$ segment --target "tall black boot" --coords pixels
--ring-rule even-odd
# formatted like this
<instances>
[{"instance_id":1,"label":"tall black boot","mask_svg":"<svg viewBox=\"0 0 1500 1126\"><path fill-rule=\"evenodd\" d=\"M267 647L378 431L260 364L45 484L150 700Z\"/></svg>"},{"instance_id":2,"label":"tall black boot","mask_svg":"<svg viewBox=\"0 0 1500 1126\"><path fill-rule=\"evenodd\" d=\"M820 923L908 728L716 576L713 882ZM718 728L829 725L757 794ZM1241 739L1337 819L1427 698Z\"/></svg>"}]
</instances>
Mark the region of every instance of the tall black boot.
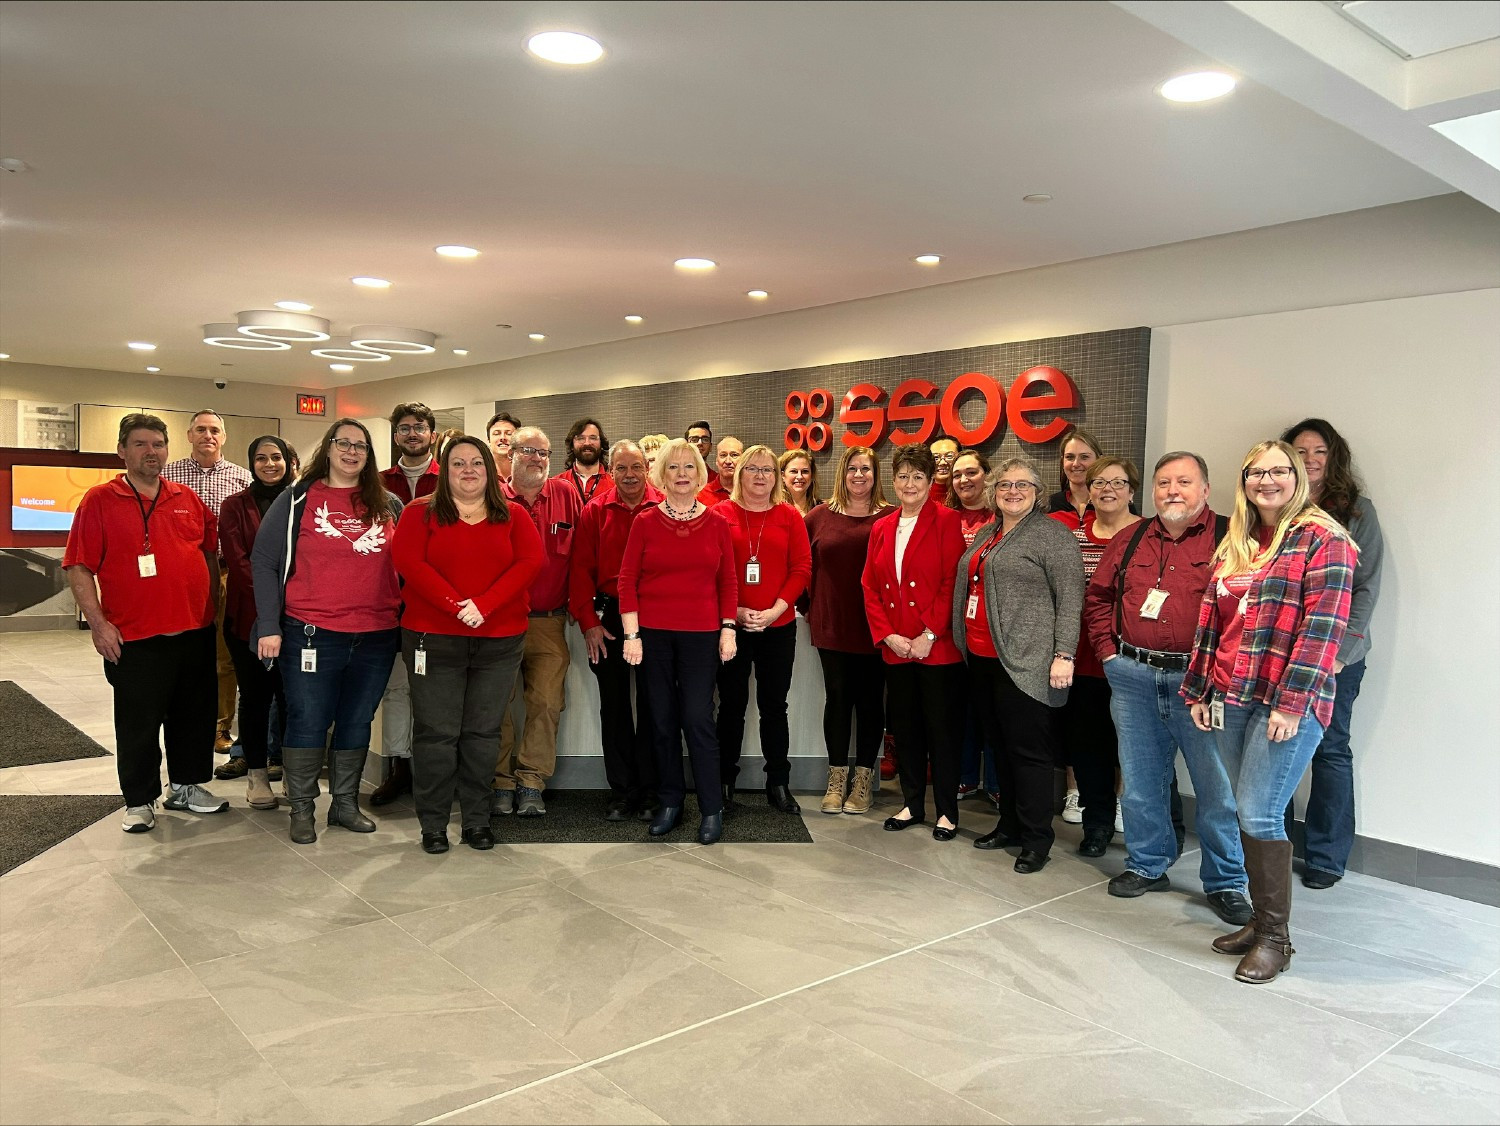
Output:
<instances>
[{"instance_id":1,"label":"tall black boot","mask_svg":"<svg viewBox=\"0 0 1500 1126\"><path fill-rule=\"evenodd\" d=\"M284 747L282 752L284 784L291 809L290 838L296 844L310 844L317 840L314 816L316 798L320 795L319 778L325 755L323 748L302 748Z\"/></svg>"},{"instance_id":2,"label":"tall black boot","mask_svg":"<svg viewBox=\"0 0 1500 1126\"><path fill-rule=\"evenodd\" d=\"M377 825L360 811L358 803L359 787L367 755L367 748L329 751L329 792L332 799L328 816L328 827L341 826L353 832L368 833L375 831Z\"/></svg>"}]
</instances>

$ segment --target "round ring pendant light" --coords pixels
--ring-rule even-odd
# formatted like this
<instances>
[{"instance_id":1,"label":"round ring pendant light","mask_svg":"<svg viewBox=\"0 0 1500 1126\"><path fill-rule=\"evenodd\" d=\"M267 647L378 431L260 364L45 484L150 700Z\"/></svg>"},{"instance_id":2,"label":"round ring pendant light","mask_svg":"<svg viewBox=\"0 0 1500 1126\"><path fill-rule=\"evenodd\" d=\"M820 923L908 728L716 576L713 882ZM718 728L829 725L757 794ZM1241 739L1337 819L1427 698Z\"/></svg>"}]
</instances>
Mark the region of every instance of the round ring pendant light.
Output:
<instances>
[{"instance_id":1,"label":"round ring pendant light","mask_svg":"<svg viewBox=\"0 0 1500 1126\"><path fill-rule=\"evenodd\" d=\"M400 355L415 355L435 352L436 334L419 329L385 325L358 325L351 329L350 336L353 347Z\"/></svg>"},{"instance_id":2,"label":"round ring pendant light","mask_svg":"<svg viewBox=\"0 0 1500 1126\"><path fill-rule=\"evenodd\" d=\"M248 310L239 312L237 330L240 334L259 339L277 340L295 343L320 342L330 339L328 320L305 313L273 310Z\"/></svg>"},{"instance_id":3,"label":"round ring pendant light","mask_svg":"<svg viewBox=\"0 0 1500 1126\"><path fill-rule=\"evenodd\" d=\"M209 323L203 326L203 342L210 345L234 349L252 351L271 351L290 350L291 344L285 341L242 335L238 332L238 325L232 322Z\"/></svg>"},{"instance_id":4,"label":"round ring pendant light","mask_svg":"<svg viewBox=\"0 0 1500 1126\"><path fill-rule=\"evenodd\" d=\"M354 346L348 337L333 337L322 347L311 349L311 355L339 362L374 362L389 361L392 357L388 353L367 348Z\"/></svg>"}]
</instances>

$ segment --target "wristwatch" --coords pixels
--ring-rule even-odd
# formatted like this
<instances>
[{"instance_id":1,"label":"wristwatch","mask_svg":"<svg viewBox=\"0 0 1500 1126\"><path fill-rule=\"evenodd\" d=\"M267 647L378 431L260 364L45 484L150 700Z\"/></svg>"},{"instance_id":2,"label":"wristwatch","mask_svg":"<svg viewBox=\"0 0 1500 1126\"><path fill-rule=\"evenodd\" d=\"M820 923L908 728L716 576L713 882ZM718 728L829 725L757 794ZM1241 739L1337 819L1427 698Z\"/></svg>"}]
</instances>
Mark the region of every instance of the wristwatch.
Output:
<instances>
[{"instance_id":1,"label":"wristwatch","mask_svg":"<svg viewBox=\"0 0 1500 1126\"><path fill-rule=\"evenodd\" d=\"M625 641L640 640L641 636L639 632L633 632L631 633L625 633L622 639Z\"/></svg>"},{"instance_id":2,"label":"wristwatch","mask_svg":"<svg viewBox=\"0 0 1500 1126\"><path fill-rule=\"evenodd\" d=\"M935 643L937 636L929 627L923 630L923 635L928 639L930 643Z\"/></svg>"}]
</instances>

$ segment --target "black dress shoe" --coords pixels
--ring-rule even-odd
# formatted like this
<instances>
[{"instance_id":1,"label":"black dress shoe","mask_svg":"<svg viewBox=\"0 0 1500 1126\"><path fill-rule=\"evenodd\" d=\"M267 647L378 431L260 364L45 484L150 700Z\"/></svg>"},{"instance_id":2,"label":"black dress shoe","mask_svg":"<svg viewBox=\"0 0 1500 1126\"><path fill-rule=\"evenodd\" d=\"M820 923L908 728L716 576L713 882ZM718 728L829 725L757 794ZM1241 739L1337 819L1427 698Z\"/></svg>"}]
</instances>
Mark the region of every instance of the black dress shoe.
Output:
<instances>
[{"instance_id":1,"label":"black dress shoe","mask_svg":"<svg viewBox=\"0 0 1500 1126\"><path fill-rule=\"evenodd\" d=\"M487 825L480 827L464 828L461 833L461 841L476 850L484 851L493 849L496 843L493 833L489 827Z\"/></svg>"},{"instance_id":2,"label":"black dress shoe","mask_svg":"<svg viewBox=\"0 0 1500 1126\"><path fill-rule=\"evenodd\" d=\"M682 806L669 806L663 805L658 811L651 823L648 830L650 836L656 838L662 837L673 831L681 820Z\"/></svg>"},{"instance_id":3,"label":"black dress shoe","mask_svg":"<svg viewBox=\"0 0 1500 1126\"><path fill-rule=\"evenodd\" d=\"M932 829L932 835L935 840L944 842L953 840L957 834L957 828L938 825Z\"/></svg>"},{"instance_id":4,"label":"black dress shoe","mask_svg":"<svg viewBox=\"0 0 1500 1126\"><path fill-rule=\"evenodd\" d=\"M884 831L898 832L924 823L924 818L916 817L901 819L894 816L887 818L883 824Z\"/></svg>"},{"instance_id":5,"label":"black dress shoe","mask_svg":"<svg viewBox=\"0 0 1500 1126\"><path fill-rule=\"evenodd\" d=\"M698 839L701 845L711 845L719 841L722 835L723 827L723 817L721 812L704 816L701 820L698 832Z\"/></svg>"},{"instance_id":6,"label":"black dress shoe","mask_svg":"<svg viewBox=\"0 0 1500 1126\"><path fill-rule=\"evenodd\" d=\"M797 814L801 812L799 805L791 793L788 786L783 784L767 787L766 794L768 803L781 812L789 814Z\"/></svg>"},{"instance_id":7,"label":"black dress shoe","mask_svg":"<svg viewBox=\"0 0 1500 1126\"><path fill-rule=\"evenodd\" d=\"M449 842L445 832L432 833L422 832L421 845L424 852L431 854L439 854L449 852Z\"/></svg>"},{"instance_id":8,"label":"black dress shoe","mask_svg":"<svg viewBox=\"0 0 1500 1126\"><path fill-rule=\"evenodd\" d=\"M726 783L721 786L722 812L726 815L738 811L739 806L735 799L736 790L734 783Z\"/></svg>"},{"instance_id":9,"label":"black dress shoe","mask_svg":"<svg viewBox=\"0 0 1500 1126\"><path fill-rule=\"evenodd\" d=\"M1095 858L1103 857L1109 844L1113 838L1113 831L1104 829L1092 829L1085 832L1077 851L1080 856Z\"/></svg>"},{"instance_id":10,"label":"black dress shoe","mask_svg":"<svg viewBox=\"0 0 1500 1126\"><path fill-rule=\"evenodd\" d=\"M642 801L634 815L637 820L649 822L654 819L661 806L659 800L654 797L650 797Z\"/></svg>"},{"instance_id":11,"label":"black dress shoe","mask_svg":"<svg viewBox=\"0 0 1500 1126\"><path fill-rule=\"evenodd\" d=\"M1303 886L1315 890L1322 890L1332 887L1341 879L1340 875L1309 867L1305 870L1302 880Z\"/></svg>"},{"instance_id":12,"label":"black dress shoe","mask_svg":"<svg viewBox=\"0 0 1500 1126\"><path fill-rule=\"evenodd\" d=\"M984 850L996 850L1019 846L1021 842L1019 837L1004 834L998 826L989 833L977 838L973 843L974 848Z\"/></svg>"},{"instance_id":13,"label":"black dress shoe","mask_svg":"<svg viewBox=\"0 0 1500 1126\"><path fill-rule=\"evenodd\" d=\"M1033 850L1023 848L1014 864L1014 871L1020 874L1030 874L1040 871L1048 861L1048 856Z\"/></svg>"},{"instance_id":14,"label":"black dress shoe","mask_svg":"<svg viewBox=\"0 0 1500 1126\"><path fill-rule=\"evenodd\" d=\"M1130 870L1126 870L1110 880L1107 886L1108 895L1121 898L1135 898L1148 892L1165 891L1170 887L1169 879L1165 874L1155 878L1148 878Z\"/></svg>"},{"instance_id":15,"label":"black dress shoe","mask_svg":"<svg viewBox=\"0 0 1500 1126\"><path fill-rule=\"evenodd\" d=\"M613 799L608 804L604 815L606 821L615 822L623 822L629 820L631 814L630 803L624 799Z\"/></svg>"},{"instance_id":16,"label":"black dress shoe","mask_svg":"<svg viewBox=\"0 0 1500 1126\"><path fill-rule=\"evenodd\" d=\"M1211 908L1222 921L1233 926L1244 926L1250 922L1253 914L1252 906L1243 894L1234 890L1227 890L1208 894L1206 898Z\"/></svg>"}]
</instances>

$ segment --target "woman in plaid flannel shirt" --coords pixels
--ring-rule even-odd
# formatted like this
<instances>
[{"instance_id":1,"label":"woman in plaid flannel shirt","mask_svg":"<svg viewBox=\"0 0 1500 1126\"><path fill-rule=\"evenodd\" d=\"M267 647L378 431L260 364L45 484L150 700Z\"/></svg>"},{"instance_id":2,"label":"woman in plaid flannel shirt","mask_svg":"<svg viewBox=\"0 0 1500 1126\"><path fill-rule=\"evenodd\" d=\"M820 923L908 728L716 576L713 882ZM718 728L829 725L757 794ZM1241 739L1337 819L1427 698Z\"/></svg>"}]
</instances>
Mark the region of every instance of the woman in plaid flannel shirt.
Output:
<instances>
[{"instance_id":1,"label":"woman in plaid flannel shirt","mask_svg":"<svg viewBox=\"0 0 1500 1126\"><path fill-rule=\"evenodd\" d=\"M1285 832L1284 811L1331 718L1334 693L1333 667L1348 619L1357 549L1345 530L1310 500L1306 471L1294 448L1284 441L1266 441L1253 446L1244 460L1229 530L1215 554L1215 568L1201 604L1194 649L1181 691L1200 730L1214 731L1236 799L1254 916L1243 929L1213 941L1218 952L1242 956L1235 977L1251 984L1269 982L1288 967L1293 950L1289 936L1292 845Z\"/></svg>"}]
</instances>

